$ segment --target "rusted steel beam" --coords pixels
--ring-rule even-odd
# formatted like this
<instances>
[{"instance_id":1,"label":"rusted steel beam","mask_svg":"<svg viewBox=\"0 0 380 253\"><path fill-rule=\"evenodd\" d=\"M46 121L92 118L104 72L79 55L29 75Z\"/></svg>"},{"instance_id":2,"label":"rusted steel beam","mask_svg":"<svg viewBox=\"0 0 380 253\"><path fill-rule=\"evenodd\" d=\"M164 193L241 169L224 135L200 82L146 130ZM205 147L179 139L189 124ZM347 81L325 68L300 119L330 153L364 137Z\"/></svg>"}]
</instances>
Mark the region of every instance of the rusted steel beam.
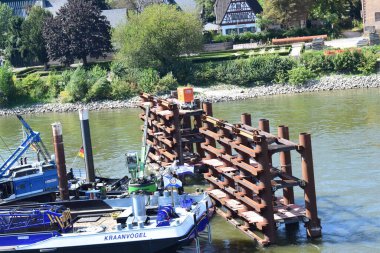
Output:
<instances>
[{"instance_id":1,"label":"rusted steel beam","mask_svg":"<svg viewBox=\"0 0 380 253\"><path fill-rule=\"evenodd\" d=\"M236 158L231 160L233 164L234 165L247 172L252 174L256 176L263 171L262 170L260 167L256 167L243 161L242 159Z\"/></svg>"},{"instance_id":2,"label":"rusted steel beam","mask_svg":"<svg viewBox=\"0 0 380 253\"><path fill-rule=\"evenodd\" d=\"M273 195L271 185L271 178L269 162L268 147L265 136L261 136L262 142L256 144L256 149L260 152L257 156L258 167L262 170L258 178L264 186L264 189L258 195L262 200L266 207L262 210L261 215L264 217L268 224L263 231L265 235L269 238L270 243L276 243L276 228L273 214L274 214L272 199Z\"/></svg>"},{"instance_id":3,"label":"rusted steel beam","mask_svg":"<svg viewBox=\"0 0 380 253\"><path fill-rule=\"evenodd\" d=\"M314 238L321 236L321 229L320 220L318 217L314 177L313 159L312 154L311 135L306 133L301 133L299 136L299 143L302 148L300 152L301 156L302 175L303 179L306 183L304 190L305 194L304 195L305 200L306 216L309 220L306 225L307 231L308 236Z\"/></svg>"},{"instance_id":4,"label":"rusted steel beam","mask_svg":"<svg viewBox=\"0 0 380 253\"><path fill-rule=\"evenodd\" d=\"M257 194L264 188L263 185L257 185L245 179L244 179L240 176L235 176L228 174L224 174L224 175L229 177L235 181L237 183L243 186L253 190L253 192Z\"/></svg>"},{"instance_id":5,"label":"rusted steel beam","mask_svg":"<svg viewBox=\"0 0 380 253\"><path fill-rule=\"evenodd\" d=\"M268 149L271 155L272 154L273 154L281 152L286 152L294 150L297 150L297 146L292 146L284 145L280 144L282 145L270 145L268 148Z\"/></svg>"},{"instance_id":6,"label":"rusted steel beam","mask_svg":"<svg viewBox=\"0 0 380 253\"><path fill-rule=\"evenodd\" d=\"M280 162L281 172L288 175L292 176L292 171L291 156L290 151L285 150L281 152L280 153ZM284 204L288 205L289 204L294 204L294 192L292 187L288 187L290 188L284 188L283 190L283 194ZM287 126L279 126L278 129L278 134L279 138L283 138L284 139L289 140L289 130Z\"/></svg>"},{"instance_id":7,"label":"rusted steel beam","mask_svg":"<svg viewBox=\"0 0 380 253\"><path fill-rule=\"evenodd\" d=\"M221 156L221 150L216 148L211 145L209 145L205 143L201 143L201 147L209 153L215 154L213 155L216 157Z\"/></svg>"},{"instance_id":8,"label":"rusted steel beam","mask_svg":"<svg viewBox=\"0 0 380 253\"><path fill-rule=\"evenodd\" d=\"M243 202L247 205L254 209L258 212L260 212L267 207L266 203L260 203L249 197L245 195L238 192L235 192L234 195L236 198L237 199Z\"/></svg>"}]
</instances>

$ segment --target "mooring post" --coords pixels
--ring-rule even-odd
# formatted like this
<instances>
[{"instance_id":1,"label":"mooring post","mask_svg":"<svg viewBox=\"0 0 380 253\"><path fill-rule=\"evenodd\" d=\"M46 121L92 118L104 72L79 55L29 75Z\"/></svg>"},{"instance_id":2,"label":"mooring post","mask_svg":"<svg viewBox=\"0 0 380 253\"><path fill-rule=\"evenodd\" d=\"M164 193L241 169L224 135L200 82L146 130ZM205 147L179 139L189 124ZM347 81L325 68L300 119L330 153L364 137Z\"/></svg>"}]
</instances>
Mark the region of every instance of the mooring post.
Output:
<instances>
[{"instance_id":1,"label":"mooring post","mask_svg":"<svg viewBox=\"0 0 380 253\"><path fill-rule=\"evenodd\" d=\"M306 213L306 217L310 220L306 224L307 231L307 235L312 238L321 237L321 229L320 220L318 217L315 186L314 176L313 159L312 154L311 135L307 133L301 133L299 136L299 144L301 147L299 151L301 155L302 175L303 179L305 182L304 193Z\"/></svg>"},{"instance_id":2,"label":"mooring post","mask_svg":"<svg viewBox=\"0 0 380 253\"><path fill-rule=\"evenodd\" d=\"M61 200L69 200L69 197L68 184L66 166L65 159L64 146L62 134L62 128L61 123L57 122L52 124L53 140L54 149L55 153L55 161L57 169L60 196Z\"/></svg>"},{"instance_id":3,"label":"mooring post","mask_svg":"<svg viewBox=\"0 0 380 253\"><path fill-rule=\"evenodd\" d=\"M288 175L292 176L292 172L291 155L290 151L284 151L280 152L280 160L281 172L285 173ZM294 204L294 192L292 187L288 187L283 189L283 195L284 203L285 205ZM278 127L278 137L287 140L289 140L289 130L287 126L282 125Z\"/></svg>"},{"instance_id":4,"label":"mooring post","mask_svg":"<svg viewBox=\"0 0 380 253\"><path fill-rule=\"evenodd\" d=\"M241 113L241 123L249 126L252 126L251 114L247 113L243 113L242 115Z\"/></svg>"},{"instance_id":5,"label":"mooring post","mask_svg":"<svg viewBox=\"0 0 380 253\"><path fill-rule=\"evenodd\" d=\"M263 170L258 176L259 181L264 185L264 189L259 192L258 196L261 198L262 202L265 206L261 212L261 214L265 219L267 223L263 230L264 235L268 238L270 244L275 243L276 241L276 228L274 218L274 213L272 199L272 192L271 179L269 159L268 150L268 144L264 135L259 135L258 137L261 141L257 142L256 146L257 154L258 169Z\"/></svg>"},{"instance_id":6,"label":"mooring post","mask_svg":"<svg viewBox=\"0 0 380 253\"><path fill-rule=\"evenodd\" d=\"M91 182L95 182L95 172L93 158L90 129L89 122L89 118L88 109L80 109L79 111L79 115L81 128L82 140L84 152L85 165L87 177L86 176L86 180L89 184Z\"/></svg>"}]
</instances>

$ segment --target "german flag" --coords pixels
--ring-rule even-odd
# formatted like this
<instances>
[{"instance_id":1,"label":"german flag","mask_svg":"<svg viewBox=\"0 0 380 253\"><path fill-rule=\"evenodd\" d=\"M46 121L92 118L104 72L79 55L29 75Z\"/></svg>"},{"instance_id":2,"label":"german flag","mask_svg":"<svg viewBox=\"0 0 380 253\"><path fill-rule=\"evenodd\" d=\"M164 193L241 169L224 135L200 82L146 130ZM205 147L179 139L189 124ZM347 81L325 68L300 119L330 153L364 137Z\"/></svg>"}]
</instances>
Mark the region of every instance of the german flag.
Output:
<instances>
[{"instance_id":1,"label":"german flag","mask_svg":"<svg viewBox=\"0 0 380 253\"><path fill-rule=\"evenodd\" d=\"M77 155L82 158L84 158L84 150L83 146L82 146L79 151Z\"/></svg>"}]
</instances>

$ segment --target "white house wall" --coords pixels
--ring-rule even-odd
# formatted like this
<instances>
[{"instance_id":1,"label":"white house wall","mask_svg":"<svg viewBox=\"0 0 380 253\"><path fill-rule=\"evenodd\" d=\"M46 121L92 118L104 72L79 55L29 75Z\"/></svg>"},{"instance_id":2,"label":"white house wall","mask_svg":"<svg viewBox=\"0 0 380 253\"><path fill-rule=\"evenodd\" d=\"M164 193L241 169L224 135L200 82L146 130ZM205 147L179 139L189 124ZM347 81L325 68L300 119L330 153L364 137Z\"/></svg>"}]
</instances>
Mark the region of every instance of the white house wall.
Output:
<instances>
[{"instance_id":1,"label":"white house wall","mask_svg":"<svg viewBox=\"0 0 380 253\"><path fill-rule=\"evenodd\" d=\"M227 32L231 29L237 30L234 32L237 34L243 33L245 31L243 30L248 31L250 27L255 29L255 31L250 31L253 32L261 32L261 29L254 23L250 23L252 24L245 24L229 25L225 25L221 26L223 36L224 35L231 34ZM242 33L241 30L239 29L243 29Z\"/></svg>"}]
</instances>

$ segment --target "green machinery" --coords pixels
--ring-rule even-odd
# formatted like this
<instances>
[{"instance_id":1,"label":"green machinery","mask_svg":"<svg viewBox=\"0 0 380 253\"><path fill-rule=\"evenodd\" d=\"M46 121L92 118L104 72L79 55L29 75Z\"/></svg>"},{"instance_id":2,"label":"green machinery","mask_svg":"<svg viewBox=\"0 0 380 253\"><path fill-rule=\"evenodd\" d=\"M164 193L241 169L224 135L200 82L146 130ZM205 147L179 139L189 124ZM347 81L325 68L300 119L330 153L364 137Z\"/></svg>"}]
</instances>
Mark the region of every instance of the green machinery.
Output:
<instances>
[{"instance_id":1,"label":"green machinery","mask_svg":"<svg viewBox=\"0 0 380 253\"><path fill-rule=\"evenodd\" d=\"M138 156L138 152L133 151L127 152L126 157L127 167L131 175L131 179L128 186L128 192L131 193L139 191L150 192L154 192L158 189L155 181L147 178L145 174L146 168L146 163L150 147L147 143L147 139L148 119L150 109L150 105L145 105L145 115L143 131L143 135L141 151L140 157Z\"/></svg>"}]
</instances>

